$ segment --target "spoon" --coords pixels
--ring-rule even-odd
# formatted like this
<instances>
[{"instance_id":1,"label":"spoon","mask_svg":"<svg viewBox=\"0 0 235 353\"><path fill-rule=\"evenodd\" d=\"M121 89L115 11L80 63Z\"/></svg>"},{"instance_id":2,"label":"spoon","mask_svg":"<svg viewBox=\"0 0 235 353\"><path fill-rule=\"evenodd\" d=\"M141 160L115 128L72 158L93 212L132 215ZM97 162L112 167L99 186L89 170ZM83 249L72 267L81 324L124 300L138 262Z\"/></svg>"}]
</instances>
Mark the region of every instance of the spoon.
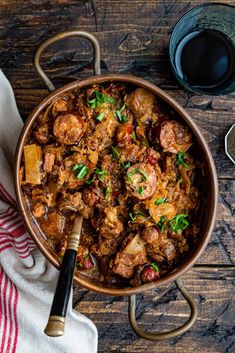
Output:
<instances>
[{"instance_id":1,"label":"spoon","mask_svg":"<svg viewBox=\"0 0 235 353\"><path fill-rule=\"evenodd\" d=\"M68 240L67 247L63 257L59 276L56 288L48 321L44 331L46 335L54 337L62 336L64 333L65 319L71 290L74 271L75 267L78 248L80 241L83 217L79 215L75 218L71 234Z\"/></svg>"}]
</instances>

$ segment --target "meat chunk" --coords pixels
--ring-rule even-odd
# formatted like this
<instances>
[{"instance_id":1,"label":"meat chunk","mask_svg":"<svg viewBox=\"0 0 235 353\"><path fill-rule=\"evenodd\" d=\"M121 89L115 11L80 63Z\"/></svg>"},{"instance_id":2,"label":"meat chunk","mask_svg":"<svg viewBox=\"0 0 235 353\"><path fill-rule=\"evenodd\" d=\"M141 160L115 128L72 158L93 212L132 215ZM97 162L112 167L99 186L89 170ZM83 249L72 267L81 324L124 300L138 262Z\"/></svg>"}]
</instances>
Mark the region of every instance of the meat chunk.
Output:
<instances>
[{"instance_id":1,"label":"meat chunk","mask_svg":"<svg viewBox=\"0 0 235 353\"><path fill-rule=\"evenodd\" d=\"M119 146L124 146L129 144L133 141L132 134L133 130L133 126L128 123L124 124L123 124L118 127L116 135L116 138Z\"/></svg>"},{"instance_id":2,"label":"meat chunk","mask_svg":"<svg viewBox=\"0 0 235 353\"><path fill-rule=\"evenodd\" d=\"M92 187L88 187L90 188L85 188L82 192L83 201L84 201L86 205L92 207L99 201L101 196L100 193L100 189L98 187L94 188Z\"/></svg>"},{"instance_id":3,"label":"meat chunk","mask_svg":"<svg viewBox=\"0 0 235 353\"><path fill-rule=\"evenodd\" d=\"M112 267L113 272L121 276L126 278L130 278L133 274L134 272L134 268L139 265L141 265L147 262L146 252L144 243L141 239L138 234L136 236L132 237L130 237L129 241L125 247L120 250L116 255L113 268Z\"/></svg>"},{"instance_id":4,"label":"meat chunk","mask_svg":"<svg viewBox=\"0 0 235 353\"><path fill-rule=\"evenodd\" d=\"M80 139L84 133L84 123L82 119L82 118L77 115L69 113L63 115L59 115L56 119L53 126L53 132L56 139L60 144L64 145L77 144Z\"/></svg>"},{"instance_id":5,"label":"meat chunk","mask_svg":"<svg viewBox=\"0 0 235 353\"><path fill-rule=\"evenodd\" d=\"M44 216L46 212L46 206L41 202L35 202L37 203L33 204L32 209L32 213L35 218L40 218Z\"/></svg>"},{"instance_id":6,"label":"meat chunk","mask_svg":"<svg viewBox=\"0 0 235 353\"><path fill-rule=\"evenodd\" d=\"M45 172L50 173L52 170L55 160L55 156L54 154L49 152L45 152L43 168Z\"/></svg>"},{"instance_id":7,"label":"meat chunk","mask_svg":"<svg viewBox=\"0 0 235 353\"><path fill-rule=\"evenodd\" d=\"M57 99L53 104L52 108L52 112L53 116L55 116L59 113L72 111L73 109L73 97L64 97Z\"/></svg>"},{"instance_id":8,"label":"meat chunk","mask_svg":"<svg viewBox=\"0 0 235 353\"><path fill-rule=\"evenodd\" d=\"M74 153L74 154L70 156L65 158L63 161L63 165L60 169L58 174L59 184L64 186L69 189L74 189L84 184L86 180L88 180L90 176L94 169L94 165L88 160L87 159L86 155L82 155L81 153ZM79 174L81 170L82 170L82 174Z\"/></svg>"},{"instance_id":9,"label":"meat chunk","mask_svg":"<svg viewBox=\"0 0 235 353\"><path fill-rule=\"evenodd\" d=\"M163 148L165 152L169 152L177 154L178 152L183 151L183 152L187 151L190 147L192 143L192 136L190 132L189 133L188 128L183 126L176 121L167 121L161 125L160 135L159 139L160 143Z\"/></svg>"},{"instance_id":10,"label":"meat chunk","mask_svg":"<svg viewBox=\"0 0 235 353\"><path fill-rule=\"evenodd\" d=\"M63 236L63 232L65 223L65 220L63 216L57 213L53 212L52 213L48 213L47 218L43 220L41 224L43 232L49 237L61 238Z\"/></svg>"},{"instance_id":11,"label":"meat chunk","mask_svg":"<svg viewBox=\"0 0 235 353\"><path fill-rule=\"evenodd\" d=\"M159 230L155 227L151 226L153 227L149 227L145 228L141 234L141 238L149 244L152 245L156 246L160 244L161 240L161 236Z\"/></svg>"},{"instance_id":12,"label":"meat chunk","mask_svg":"<svg viewBox=\"0 0 235 353\"><path fill-rule=\"evenodd\" d=\"M116 237L123 231L124 227L123 228L123 223L119 220L118 215L118 211L117 207L111 207L113 208L106 207L104 210L104 215L101 213L99 216L99 221L97 224L97 229L100 234L105 238Z\"/></svg>"},{"instance_id":13,"label":"meat chunk","mask_svg":"<svg viewBox=\"0 0 235 353\"><path fill-rule=\"evenodd\" d=\"M141 163L139 163L132 166L127 170L126 179L126 186L130 193L135 197L140 200L144 200L152 196L154 193L156 189L157 179L155 171L153 167L149 164Z\"/></svg>"},{"instance_id":14,"label":"meat chunk","mask_svg":"<svg viewBox=\"0 0 235 353\"><path fill-rule=\"evenodd\" d=\"M49 127L48 123L45 123L37 128L33 133L38 143L42 145L48 143L49 139Z\"/></svg>"},{"instance_id":15,"label":"meat chunk","mask_svg":"<svg viewBox=\"0 0 235 353\"><path fill-rule=\"evenodd\" d=\"M121 147L119 147L119 154L120 152L119 158L119 162L121 163L128 162L137 163L141 158L145 152L146 151L146 147L142 145L139 146L139 145L131 143L131 144Z\"/></svg>"},{"instance_id":16,"label":"meat chunk","mask_svg":"<svg viewBox=\"0 0 235 353\"><path fill-rule=\"evenodd\" d=\"M53 196L48 187L45 187L41 188L37 187L32 190L32 200L37 201L41 201L49 207L53 205Z\"/></svg>"},{"instance_id":17,"label":"meat chunk","mask_svg":"<svg viewBox=\"0 0 235 353\"><path fill-rule=\"evenodd\" d=\"M99 240L97 244L93 244L91 247L91 253L100 258L104 257L105 256L109 256L116 253L117 249L117 248L120 244L123 238L122 237L114 238L105 238L101 236L99 236Z\"/></svg>"},{"instance_id":18,"label":"meat chunk","mask_svg":"<svg viewBox=\"0 0 235 353\"><path fill-rule=\"evenodd\" d=\"M147 251L149 256L157 262L162 262L166 261L170 262L174 260L177 254L175 247L173 243L170 239L166 238L165 235L161 234L158 244L156 246L153 244L147 246Z\"/></svg>"},{"instance_id":19,"label":"meat chunk","mask_svg":"<svg viewBox=\"0 0 235 353\"><path fill-rule=\"evenodd\" d=\"M140 162L142 162L150 164L154 166L156 165L160 158L160 153L156 152L155 150L151 148L147 148L146 150L140 158Z\"/></svg>"},{"instance_id":20,"label":"meat chunk","mask_svg":"<svg viewBox=\"0 0 235 353\"><path fill-rule=\"evenodd\" d=\"M137 88L136 90L128 95L126 99L126 103L127 107L131 110L135 117L139 118L144 115L149 111L150 112L153 110L155 99L154 95L150 92L142 88Z\"/></svg>"},{"instance_id":21,"label":"meat chunk","mask_svg":"<svg viewBox=\"0 0 235 353\"><path fill-rule=\"evenodd\" d=\"M59 208L62 209L66 209L78 212L86 219L87 219L93 215L93 210L92 208L87 206L83 201L81 192L77 192L72 194L64 192L61 199L59 201Z\"/></svg>"}]
</instances>

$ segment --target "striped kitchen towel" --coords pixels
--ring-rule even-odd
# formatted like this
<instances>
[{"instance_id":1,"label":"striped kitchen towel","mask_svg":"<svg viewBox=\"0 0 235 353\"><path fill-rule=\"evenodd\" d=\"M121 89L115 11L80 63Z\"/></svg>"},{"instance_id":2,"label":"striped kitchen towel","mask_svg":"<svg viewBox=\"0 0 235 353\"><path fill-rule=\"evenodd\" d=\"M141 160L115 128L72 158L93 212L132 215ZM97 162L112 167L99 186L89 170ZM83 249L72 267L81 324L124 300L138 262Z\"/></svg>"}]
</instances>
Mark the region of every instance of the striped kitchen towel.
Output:
<instances>
[{"instance_id":1,"label":"striped kitchen towel","mask_svg":"<svg viewBox=\"0 0 235 353\"><path fill-rule=\"evenodd\" d=\"M16 107L14 96L10 84L0 70L0 353L93 353L97 352L97 331L93 323L83 315L72 310L72 301L70 297L65 335L57 338L46 337L44 330L48 317L59 272L52 266L48 262L38 250L26 231L17 211L13 182L11 165L14 158L14 151L19 134L23 124Z\"/></svg>"}]
</instances>

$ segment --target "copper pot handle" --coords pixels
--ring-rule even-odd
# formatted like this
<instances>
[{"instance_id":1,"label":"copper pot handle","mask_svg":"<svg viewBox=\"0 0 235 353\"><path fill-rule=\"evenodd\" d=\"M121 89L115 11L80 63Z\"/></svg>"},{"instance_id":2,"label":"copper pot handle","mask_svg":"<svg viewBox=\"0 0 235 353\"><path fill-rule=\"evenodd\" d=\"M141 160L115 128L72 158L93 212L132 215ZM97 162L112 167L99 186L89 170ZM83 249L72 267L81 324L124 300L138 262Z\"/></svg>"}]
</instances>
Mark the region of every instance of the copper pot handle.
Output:
<instances>
[{"instance_id":1,"label":"copper pot handle","mask_svg":"<svg viewBox=\"0 0 235 353\"><path fill-rule=\"evenodd\" d=\"M45 73L40 64L40 59L43 52L46 48L52 44L65 38L72 37L83 37L87 39L91 42L93 47L94 65L94 74L98 76L101 72L100 65L100 47L98 41L95 36L94 36L90 33L84 31L74 30L70 30L72 31L67 31L59 33L49 38L40 44L37 48L35 52L33 61L35 69L38 74L42 79L45 83L50 91L54 91L55 87L51 81Z\"/></svg>"},{"instance_id":2,"label":"copper pot handle","mask_svg":"<svg viewBox=\"0 0 235 353\"><path fill-rule=\"evenodd\" d=\"M197 318L198 313L197 311L197 307L191 296L187 290L183 285L179 278L175 283L177 287L189 305L191 310L190 315L187 321L181 326L173 330L161 333L149 333L145 331L139 327L136 321L135 311L136 305L136 295L131 295L129 298L129 318L130 324L134 332L140 337L148 340L157 341L168 339L170 339L176 336L181 335L190 329L194 324Z\"/></svg>"}]
</instances>

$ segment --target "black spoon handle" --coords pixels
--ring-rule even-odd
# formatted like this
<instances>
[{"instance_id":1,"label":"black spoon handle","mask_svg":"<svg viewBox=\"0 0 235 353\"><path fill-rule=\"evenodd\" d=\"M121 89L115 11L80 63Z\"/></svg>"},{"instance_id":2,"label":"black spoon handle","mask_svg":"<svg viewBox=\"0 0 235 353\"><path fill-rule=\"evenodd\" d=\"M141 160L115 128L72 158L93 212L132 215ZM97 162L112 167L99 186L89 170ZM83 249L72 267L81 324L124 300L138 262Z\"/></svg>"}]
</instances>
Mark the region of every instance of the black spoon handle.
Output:
<instances>
[{"instance_id":1,"label":"black spoon handle","mask_svg":"<svg viewBox=\"0 0 235 353\"><path fill-rule=\"evenodd\" d=\"M44 332L49 336L55 337L63 335L64 331L65 319L71 290L74 272L76 262L77 252L80 240L81 229L82 225L82 217L80 216L75 219L73 228L70 236L68 240L67 248L64 255L58 280L57 285L52 304L50 315Z\"/></svg>"}]
</instances>

